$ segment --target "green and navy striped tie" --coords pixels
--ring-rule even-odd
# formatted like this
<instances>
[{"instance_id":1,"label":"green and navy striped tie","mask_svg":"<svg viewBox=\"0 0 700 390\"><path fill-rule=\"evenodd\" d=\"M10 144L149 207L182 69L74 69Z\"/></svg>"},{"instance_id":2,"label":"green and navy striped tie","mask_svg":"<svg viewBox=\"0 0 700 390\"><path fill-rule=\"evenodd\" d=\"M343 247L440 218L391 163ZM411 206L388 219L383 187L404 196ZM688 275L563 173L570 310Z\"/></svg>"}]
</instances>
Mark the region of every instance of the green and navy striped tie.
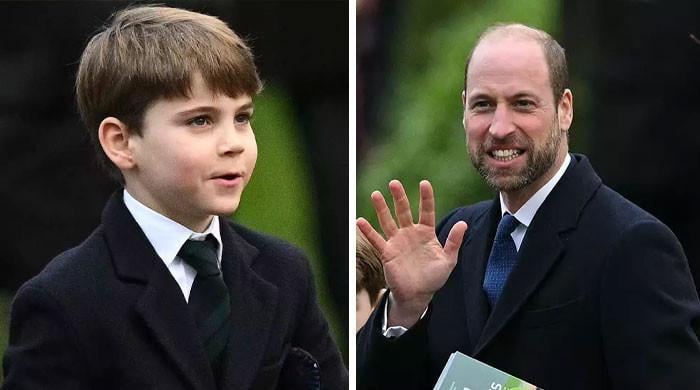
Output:
<instances>
[{"instance_id":1,"label":"green and navy striped tie","mask_svg":"<svg viewBox=\"0 0 700 390\"><path fill-rule=\"evenodd\" d=\"M177 255L197 272L189 297L188 305L193 315L198 328L198 332L211 365L215 377L219 378L222 354L227 342L230 328L230 316L231 310L229 293L224 281L218 265L217 252L218 244L212 235L208 235L205 241L188 240Z\"/></svg>"}]
</instances>

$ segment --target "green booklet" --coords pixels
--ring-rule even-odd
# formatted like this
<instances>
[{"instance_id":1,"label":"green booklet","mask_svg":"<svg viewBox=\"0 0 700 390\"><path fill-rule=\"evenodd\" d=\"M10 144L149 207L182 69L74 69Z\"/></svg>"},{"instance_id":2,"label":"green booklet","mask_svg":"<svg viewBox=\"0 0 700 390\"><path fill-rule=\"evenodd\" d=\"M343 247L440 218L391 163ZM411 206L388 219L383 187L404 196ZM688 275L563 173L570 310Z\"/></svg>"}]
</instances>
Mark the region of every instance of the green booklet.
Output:
<instances>
[{"instance_id":1,"label":"green booklet","mask_svg":"<svg viewBox=\"0 0 700 390\"><path fill-rule=\"evenodd\" d=\"M433 390L543 390L535 386L459 352L453 352L448 360Z\"/></svg>"}]
</instances>

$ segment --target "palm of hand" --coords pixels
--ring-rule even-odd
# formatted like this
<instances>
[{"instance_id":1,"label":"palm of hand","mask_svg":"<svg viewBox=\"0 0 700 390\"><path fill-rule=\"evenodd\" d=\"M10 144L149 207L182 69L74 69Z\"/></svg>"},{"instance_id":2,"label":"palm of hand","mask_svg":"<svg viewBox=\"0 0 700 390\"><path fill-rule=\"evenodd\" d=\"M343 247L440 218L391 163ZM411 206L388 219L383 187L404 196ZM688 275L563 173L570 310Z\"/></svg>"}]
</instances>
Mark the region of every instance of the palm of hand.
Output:
<instances>
[{"instance_id":1,"label":"palm of hand","mask_svg":"<svg viewBox=\"0 0 700 390\"><path fill-rule=\"evenodd\" d=\"M444 285L456 263L461 242L468 225L462 221L456 223L449 232L444 247L438 242L435 232L435 222L434 199L431 184L423 180L420 185L419 223L414 223L408 199L401 183L393 179L389 186L395 206L396 221L393 217L382 195L376 190L372 195L372 199L379 223L386 237L386 241L363 217L358 219L357 226L376 250L381 254L387 286L390 288L392 300L391 316L399 319L398 323L409 325L415 322L428 305L434 293Z\"/></svg>"},{"instance_id":2,"label":"palm of hand","mask_svg":"<svg viewBox=\"0 0 700 390\"><path fill-rule=\"evenodd\" d=\"M382 253L382 257L387 285L393 293L397 300L405 300L420 297L430 296L444 284L455 265L457 259L450 259L441 245L438 241L433 228L425 225L413 224L412 226L400 228L387 242Z\"/></svg>"}]
</instances>

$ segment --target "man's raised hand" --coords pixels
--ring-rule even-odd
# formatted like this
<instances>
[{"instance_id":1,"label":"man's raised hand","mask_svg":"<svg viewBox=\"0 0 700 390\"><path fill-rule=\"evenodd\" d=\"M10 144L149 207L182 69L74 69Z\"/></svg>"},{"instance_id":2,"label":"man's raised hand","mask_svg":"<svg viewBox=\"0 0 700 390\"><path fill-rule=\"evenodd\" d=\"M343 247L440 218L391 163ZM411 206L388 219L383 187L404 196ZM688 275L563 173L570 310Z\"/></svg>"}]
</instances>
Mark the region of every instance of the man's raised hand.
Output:
<instances>
[{"instance_id":1,"label":"man's raised hand","mask_svg":"<svg viewBox=\"0 0 700 390\"><path fill-rule=\"evenodd\" d=\"M462 221L455 224L450 231L444 247L440 245L435 232L435 210L432 186L426 179L420 182L419 222L414 224L409 202L402 184L397 180L392 180L389 184L389 189L392 195L396 217L396 222L383 196L379 191L372 192L371 197L381 228L385 235L385 239L363 218L357 219L357 225L370 242L381 254L386 281L391 293L388 326L400 325L408 328L417 322L436 291L442 287L456 264L459 249L467 227L466 223Z\"/></svg>"}]
</instances>

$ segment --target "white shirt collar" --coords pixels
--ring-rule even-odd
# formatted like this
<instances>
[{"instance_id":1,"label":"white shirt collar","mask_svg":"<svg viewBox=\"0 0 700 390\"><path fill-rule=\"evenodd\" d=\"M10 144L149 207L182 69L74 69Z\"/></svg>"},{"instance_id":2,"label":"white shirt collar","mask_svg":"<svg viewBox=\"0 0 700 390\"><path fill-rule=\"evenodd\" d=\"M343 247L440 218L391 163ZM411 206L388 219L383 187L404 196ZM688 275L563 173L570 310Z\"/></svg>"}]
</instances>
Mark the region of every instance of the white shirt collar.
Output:
<instances>
[{"instance_id":1,"label":"white shirt collar","mask_svg":"<svg viewBox=\"0 0 700 390\"><path fill-rule=\"evenodd\" d=\"M537 211L563 175L570 163L571 159L570 155L567 153L564 161L554 176L529 199L526 202L513 216L522 224L527 228L529 226ZM501 216L506 212L512 214L508 209L504 201L502 193L499 193L499 197L501 206Z\"/></svg>"},{"instance_id":2,"label":"white shirt collar","mask_svg":"<svg viewBox=\"0 0 700 390\"><path fill-rule=\"evenodd\" d=\"M186 241L190 239L197 240L204 240L208 234L212 234L216 239L218 243L218 251L217 255L220 267L222 252L222 243L218 216L214 216L210 224L205 231L201 233L195 232L151 209L131 196L125 188L124 191L124 202L127 208L134 218L159 256L168 267L174 261L179 251Z\"/></svg>"}]
</instances>

